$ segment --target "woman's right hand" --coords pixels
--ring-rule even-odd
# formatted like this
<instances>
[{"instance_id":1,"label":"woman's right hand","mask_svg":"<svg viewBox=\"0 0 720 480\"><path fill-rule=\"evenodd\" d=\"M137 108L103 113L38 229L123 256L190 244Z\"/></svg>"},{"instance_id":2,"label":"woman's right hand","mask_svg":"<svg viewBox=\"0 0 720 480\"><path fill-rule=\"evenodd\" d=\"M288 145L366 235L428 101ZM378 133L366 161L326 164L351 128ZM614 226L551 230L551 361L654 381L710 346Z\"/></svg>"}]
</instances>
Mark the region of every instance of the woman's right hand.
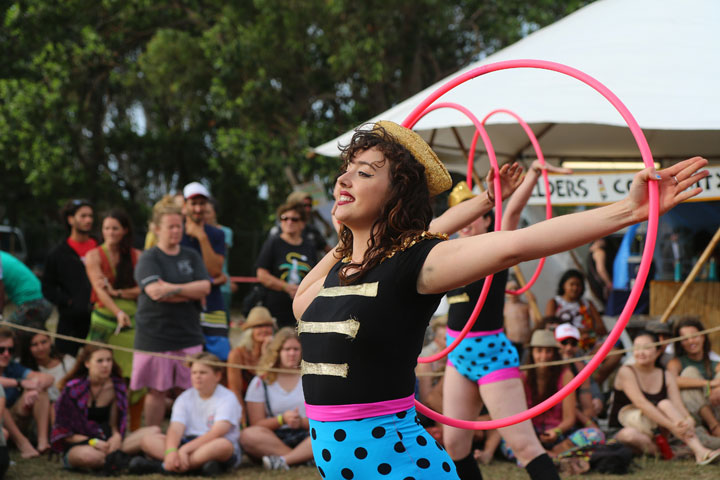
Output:
<instances>
[{"instance_id":1,"label":"woman's right hand","mask_svg":"<svg viewBox=\"0 0 720 480\"><path fill-rule=\"evenodd\" d=\"M108 453L109 447L109 443L103 440L97 439L96 440L92 446L92 447L104 453Z\"/></svg>"},{"instance_id":2,"label":"woman's right hand","mask_svg":"<svg viewBox=\"0 0 720 480\"><path fill-rule=\"evenodd\" d=\"M289 427L294 429L301 428L301 417L297 408L285 411L283 414L284 423L288 425Z\"/></svg>"},{"instance_id":3,"label":"woman's right hand","mask_svg":"<svg viewBox=\"0 0 720 480\"><path fill-rule=\"evenodd\" d=\"M131 323L130 318L126 312L125 314L125 312L121 310L116 313L116 317L118 325L120 328L131 327Z\"/></svg>"}]
</instances>

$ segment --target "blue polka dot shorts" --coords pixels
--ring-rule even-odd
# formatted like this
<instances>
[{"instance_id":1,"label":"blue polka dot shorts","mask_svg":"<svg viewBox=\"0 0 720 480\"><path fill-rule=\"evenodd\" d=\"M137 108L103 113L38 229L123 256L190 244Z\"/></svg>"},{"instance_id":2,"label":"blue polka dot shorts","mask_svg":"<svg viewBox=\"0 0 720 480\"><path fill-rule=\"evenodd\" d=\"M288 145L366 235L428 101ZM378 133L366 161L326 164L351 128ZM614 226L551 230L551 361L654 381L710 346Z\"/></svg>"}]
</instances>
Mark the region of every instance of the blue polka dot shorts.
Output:
<instances>
[{"instance_id":1,"label":"blue polka dot shorts","mask_svg":"<svg viewBox=\"0 0 720 480\"><path fill-rule=\"evenodd\" d=\"M392 414L356 420L338 421L320 421L310 420L310 429L313 453L317 468L322 478L330 480L352 480L385 479L414 480L429 479L433 480L458 479L454 464L442 446L419 425L414 407L408 410Z\"/></svg>"},{"instance_id":2,"label":"blue polka dot shorts","mask_svg":"<svg viewBox=\"0 0 720 480\"><path fill-rule=\"evenodd\" d=\"M459 373L471 381L480 385L491 383L512 378L520 378L518 353L516 349L502 331L486 335L478 335L471 331L448 356L448 364L453 366ZM448 346L456 338L457 332L447 330L447 342Z\"/></svg>"}]
</instances>

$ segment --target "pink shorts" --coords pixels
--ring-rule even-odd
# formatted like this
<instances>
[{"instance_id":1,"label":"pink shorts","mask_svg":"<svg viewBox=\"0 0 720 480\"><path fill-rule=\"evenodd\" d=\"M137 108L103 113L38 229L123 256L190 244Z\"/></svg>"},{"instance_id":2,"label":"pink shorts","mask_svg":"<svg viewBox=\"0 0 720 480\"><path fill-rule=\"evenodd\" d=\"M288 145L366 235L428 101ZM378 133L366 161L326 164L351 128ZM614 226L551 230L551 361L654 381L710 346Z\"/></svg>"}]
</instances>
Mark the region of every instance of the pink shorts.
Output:
<instances>
[{"instance_id":1,"label":"pink shorts","mask_svg":"<svg viewBox=\"0 0 720 480\"><path fill-rule=\"evenodd\" d=\"M183 361L173 360L142 353L133 353L133 366L130 386L131 390L139 390L146 387L160 391L167 391L175 387L186 389L191 387L191 381L190 370ZM202 345L198 345L179 350L159 352L165 354L180 356L188 356L202 351Z\"/></svg>"}]
</instances>

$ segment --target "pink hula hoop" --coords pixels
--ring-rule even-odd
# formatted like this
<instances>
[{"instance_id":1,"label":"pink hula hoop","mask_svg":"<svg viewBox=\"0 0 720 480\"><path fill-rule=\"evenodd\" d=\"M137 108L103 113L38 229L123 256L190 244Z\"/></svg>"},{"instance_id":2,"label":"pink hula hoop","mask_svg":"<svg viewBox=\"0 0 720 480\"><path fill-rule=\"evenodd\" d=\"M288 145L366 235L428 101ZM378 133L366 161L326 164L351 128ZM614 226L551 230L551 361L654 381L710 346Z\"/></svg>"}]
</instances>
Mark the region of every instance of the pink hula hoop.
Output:
<instances>
[{"instance_id":1,"label":"pink hula hoop","mask_svg":"<svg viewBox=\"0 0 720 480\"><path fill-rule=\"evenodd\" d=\"M572 381L545 401L525 411L505 418L482 422L453 419L437 413L416 401L417 410L430 418L453 427L476 430L500 428L512 425L529 419L547 410L559 402L584 382L605 358L619 338L637 304L647 277L656 241L659 208L658 187L656 182L649 182L648 188L649 202L648 225L644 250L635 283L618 320L597 353ZM417 106L405 120L403 126L413 125L428 106L452 88L474 78L491 72L515 68L533 68L554 71L574 78L593 88L612 104L626 122L637 144L646 167L654 166L651 151L639 125L619 98L600 82L581 71L565 65L548 61L523 59L499 62L478 67L462 74L443 85Z\"/></svg>"},{"instance_id":2,"label":"pink hula hoop","mask_svg":"<svg viewBox=\"0 0 720 480\"><path fill-rule=\"evenodd\" d=\"M465 114L476 126L476 130L468 157L469 173L471 171L479 131L483 139L492 167L496 173L493 181L495 192L501 192L501 188L499 176L499 169L493 147L483 125L469 109L458 104L452 103L440 103L429 106L418 118L415 123L432 111L443 108L452 108ZM444 357L457 347L470 331L485 303L492 283L493 275L486 276L477 302L467 322L459 334L450 345L430 356L417 358L418 363L431 363ZM497 193L495 200L495 207L499 213L495 217L495 230L501 230L501 219L502 201L501 194ZM467 184L471 186L470 179Z\"/></svg>"},{"instance_id":3,"label":"pink hula hoop","mask_svg":"<svg viewBox=\"0 0 720 480\"><path fill-rule=\"evenodd\" d=\"M506 109L496 109L485 116L481 122L484 127L489 118L498 113L505 113L515 118L523 129L530 140L539 162L543 165L546 164L543 153L541 149L538 141L532 130L526 122L518 114ZM507 294L519 295L530 289L537 280L545 264L546 258L543 256L540 260L533 275L526 285L516 290L506 290ZM552 207L550 195L546 193L546 219L552 218ZM541 173L544 182L545 192L549 192L550 188L547 171L544 168Z\"/></svg>"}]
</instances>

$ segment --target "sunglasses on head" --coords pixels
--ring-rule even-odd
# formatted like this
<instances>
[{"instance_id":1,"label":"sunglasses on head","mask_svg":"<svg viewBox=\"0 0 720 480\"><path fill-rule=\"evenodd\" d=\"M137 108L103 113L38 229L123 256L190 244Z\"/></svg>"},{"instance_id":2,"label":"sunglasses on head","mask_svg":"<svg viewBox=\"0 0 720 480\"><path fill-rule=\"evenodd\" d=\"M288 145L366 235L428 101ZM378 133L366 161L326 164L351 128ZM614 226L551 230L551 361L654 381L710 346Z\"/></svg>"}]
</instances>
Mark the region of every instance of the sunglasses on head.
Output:
<instances>
[{"instance_id":1,"label":"sunglasses on head","mask_svg":"<svg viewBox=\"0 0 720 480\"><path fill-rule=\"evenodd\" d=\"M280 218L281 221L289 221L294 223L295 222L300 222L302 218L298 217L293 217L282 215Z\"/></svg>"},{"instance_id":2,"label":"sunglasses on head","mask_svg":"<svg viewBox=\"0 0 720 480\"><path fill-rule=\"evenodd\" d=\"M566 345L577 346L579 342L578 341L577 339L571 338L565 338L567 339L563 339L560 343L563 345Z\"/></svg>"},{"instance_id":3,"label":"sunglasses on head","mask_svg":"<svg viewBox=\"0 0 720 480\"><path fill-rule=\"evenodd\" d=\"M0 354L3 354L8 353L12 355L13 354L15 350L14 347L0 347Z\"/></svg>"}]
</instances>

